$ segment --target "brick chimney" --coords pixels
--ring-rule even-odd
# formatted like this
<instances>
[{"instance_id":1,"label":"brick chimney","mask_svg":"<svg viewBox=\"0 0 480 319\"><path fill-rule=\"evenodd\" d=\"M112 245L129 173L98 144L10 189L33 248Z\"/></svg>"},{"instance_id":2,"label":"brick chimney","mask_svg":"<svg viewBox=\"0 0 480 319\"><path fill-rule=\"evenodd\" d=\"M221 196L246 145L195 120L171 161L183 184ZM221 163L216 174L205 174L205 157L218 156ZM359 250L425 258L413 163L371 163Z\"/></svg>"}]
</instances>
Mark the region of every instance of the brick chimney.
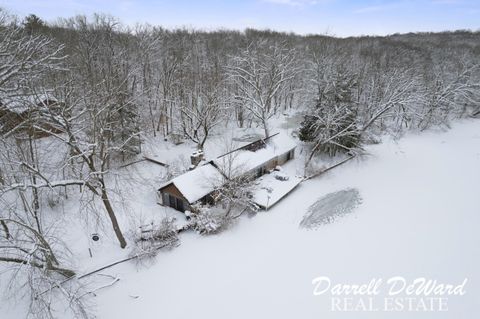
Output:
<instances>
[{"instance_id":1,"label":"brick chimney","mask_svg":"<svg viewBox=\"0 0 480 319\"><path fill-rule=\"evenodd\" d=\"M203 150L197 150L190 156L191 162L191 164L193 168L197 166L204 158L204 155Z\"/></svg>"}]
</instances>

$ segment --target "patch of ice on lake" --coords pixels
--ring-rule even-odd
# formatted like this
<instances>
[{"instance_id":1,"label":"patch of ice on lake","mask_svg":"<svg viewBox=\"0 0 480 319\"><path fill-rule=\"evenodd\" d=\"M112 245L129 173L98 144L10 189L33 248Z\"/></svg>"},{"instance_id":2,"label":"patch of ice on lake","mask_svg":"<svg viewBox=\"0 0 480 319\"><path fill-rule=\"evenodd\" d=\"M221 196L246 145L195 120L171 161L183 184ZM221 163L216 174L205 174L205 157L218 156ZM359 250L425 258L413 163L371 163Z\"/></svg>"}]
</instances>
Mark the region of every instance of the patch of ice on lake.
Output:
<instances>
[{"instance_id":1,"label":"patch of ice on lake","mask_svg":"<svg viewBox=\"0 0 480 319\"><path fill-rule=\"evenodd\" d=\"M332 223L338 218L353 212L356 207L361 203L361 199L359 191L353 188L346 189L327 194L311 205L300 223L300 227L304 228L311 229L327 224Z\"/></svg>"}]
</instances>

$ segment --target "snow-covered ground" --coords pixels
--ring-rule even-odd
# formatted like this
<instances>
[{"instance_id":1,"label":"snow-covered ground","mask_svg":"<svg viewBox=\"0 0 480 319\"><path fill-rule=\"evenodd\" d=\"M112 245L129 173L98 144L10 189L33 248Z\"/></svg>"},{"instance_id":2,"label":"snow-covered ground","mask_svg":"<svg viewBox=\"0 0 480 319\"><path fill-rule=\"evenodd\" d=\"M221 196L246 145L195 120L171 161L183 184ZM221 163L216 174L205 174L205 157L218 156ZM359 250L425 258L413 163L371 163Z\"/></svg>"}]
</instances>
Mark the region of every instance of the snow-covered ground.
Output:
<instances>
[{"instance_id":1,"label":"snow-covered ground","mask_svg":"<svg viewBox=\"0 0 480 319\"><path fill-rule=\"evenodd\" d=\"M431 131L421 134L410 134L398 141L385 139L382 144L367 147L371 156L345 164L324 176L304 182L272 208L251 218L242 218L231 228L221 234L205 237L192 233L181 234L181 246L171 251L158 254L154 263L139 267L134 263L122 264L101 272L121 278L114 286L100 290L94 298L98 318L271 318L478 318L480 299L480 233L478 229L480 222L480 120L459 122L446 132ZM447 312L331 312L329 295L313 296L312 278L328 275L334 283L365 283L374 278L404 277L408 279L427 277L446 283L460 283L467 277L466 295L449 297ZM298 226L310 207L325 195L346 189L357 189L362 202L353 211L338 218L332 223L309 230ZM82 263L89 256L78 257L82 270L122 257L113 242L106 248L99 248L93 253L106 255L88 264ZM161 210L154 202L154 185L132 183L132 192L138 188L144 190L145 196L137 199L144 209ZM3 305L1 318L17 318L19 312ZM139 176L149 174L150 169L138 169Z\"/></svg>"}]
</instances>

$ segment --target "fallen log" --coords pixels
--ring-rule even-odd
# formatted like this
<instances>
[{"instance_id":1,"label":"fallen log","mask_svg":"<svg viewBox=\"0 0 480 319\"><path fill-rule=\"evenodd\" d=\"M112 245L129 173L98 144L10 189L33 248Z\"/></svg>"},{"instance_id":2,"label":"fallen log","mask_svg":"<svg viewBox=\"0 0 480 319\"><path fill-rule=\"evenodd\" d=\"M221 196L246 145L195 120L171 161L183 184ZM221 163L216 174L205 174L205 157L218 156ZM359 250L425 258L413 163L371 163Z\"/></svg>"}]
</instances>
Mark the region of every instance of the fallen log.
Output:
<instances>
[{"instance_id":1,"label":"fallen log","mask_svg":"<svg viewBox=\"0 0 480 319\"><path fill-rule=\"evenodd\" d=\"M329 167L321 171L315 173L307 177L305 177L303 181L308 180L309 180L325 173L335 168L344 164L352 159L356 157L356 155L351 155L351 156Z\"/></svg>"},{"instance_id":2,"label":"fallen log","mask_svg":"<svg viewBox=\"0 0 480 319\"><path fill-rule=\"evenodd\" d=\"M146 160L147 159L143 158L138 160L119 166L119 168L124 168L140 162L142 162Z\"/></svg>"},{"instance_id":3,"label":"fallen log","mask_svg":"<svg viewBox=\"0 0 480 319\"><path fill-rule=\"evenodd\" d=\"M169 165L165 163L159 161L146 156L144 156L144 159L153 163L160 165L164 167L168 167Z\"/></svg>"},{"instance_id":4,"label":"fallen log","mask_svg":"<svg viewBox=\"0 0 480 319\"><path fill-rule=\"evenodd\" d=\"M48 289L38 294L36 297L40 296L56 288L57 288L75 278L79 280L92 275L101 271L122 263L139 258L151 253L152 252L147 252L140 254L136 255L126 258L120 260L106 265L89 272L86 273L82 275L75 275L68 278L60 282ZM155 250L159 250L166 247L169 244L166 244L155 248Z\"/></svg>"}]
</instances>

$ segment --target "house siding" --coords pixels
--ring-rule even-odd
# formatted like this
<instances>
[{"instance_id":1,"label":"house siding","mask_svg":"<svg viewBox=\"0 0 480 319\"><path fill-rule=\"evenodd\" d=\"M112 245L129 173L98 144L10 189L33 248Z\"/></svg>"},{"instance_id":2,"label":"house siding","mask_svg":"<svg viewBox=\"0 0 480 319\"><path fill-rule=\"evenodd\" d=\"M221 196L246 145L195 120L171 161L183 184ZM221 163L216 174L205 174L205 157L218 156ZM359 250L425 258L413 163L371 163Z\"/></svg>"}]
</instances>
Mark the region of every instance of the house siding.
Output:
<instances>
[{"instance_id":1,"label":"house siding","mask_svg":"<svg viewBox=\"0 0 480 319\"><path fill-rule=\"evenodd\" d=\"M267 171L272 170L278 165L282 165L290 160L294 158L294 156L295 148L292 149L282 154L277 156L247 172L246 174L251 174L252 176L259 177L265 174Z\"/></svg>"},{"instance_id":2,"label":"house siding","mask_svg":"<svg viewBox=\"0 0 480 319\"><path fill-rule=\"evenodd\" d=\"M282 154L278 156L278 165L282 165L290 160L294 158L295 149L293 149L289 151Z\"/></svg>"},{"instance_id":3,"label":"house siding","mask_svg":"<svg viewBox=\"0 0 480 319\"><path fill-rule=\"evenodd\" d=\"M164 193L168 193L173 195L177 197L179 197L185 199L182 194L174 184L170 184L160 189L160 192Z\"/></svg>"},{"instance_id":4,"label":"house siding","mask_svg":"<svg viewBox=\"0 0 480 319\"><path fill-rule=\"evenodd\" d=\"M165 206L171 207L175 209L183 212L190 209L190 206L188 202L174 184L170 184L160 189L159 190L160 200L162 205Z\"/></svg>"}]
</instances>

